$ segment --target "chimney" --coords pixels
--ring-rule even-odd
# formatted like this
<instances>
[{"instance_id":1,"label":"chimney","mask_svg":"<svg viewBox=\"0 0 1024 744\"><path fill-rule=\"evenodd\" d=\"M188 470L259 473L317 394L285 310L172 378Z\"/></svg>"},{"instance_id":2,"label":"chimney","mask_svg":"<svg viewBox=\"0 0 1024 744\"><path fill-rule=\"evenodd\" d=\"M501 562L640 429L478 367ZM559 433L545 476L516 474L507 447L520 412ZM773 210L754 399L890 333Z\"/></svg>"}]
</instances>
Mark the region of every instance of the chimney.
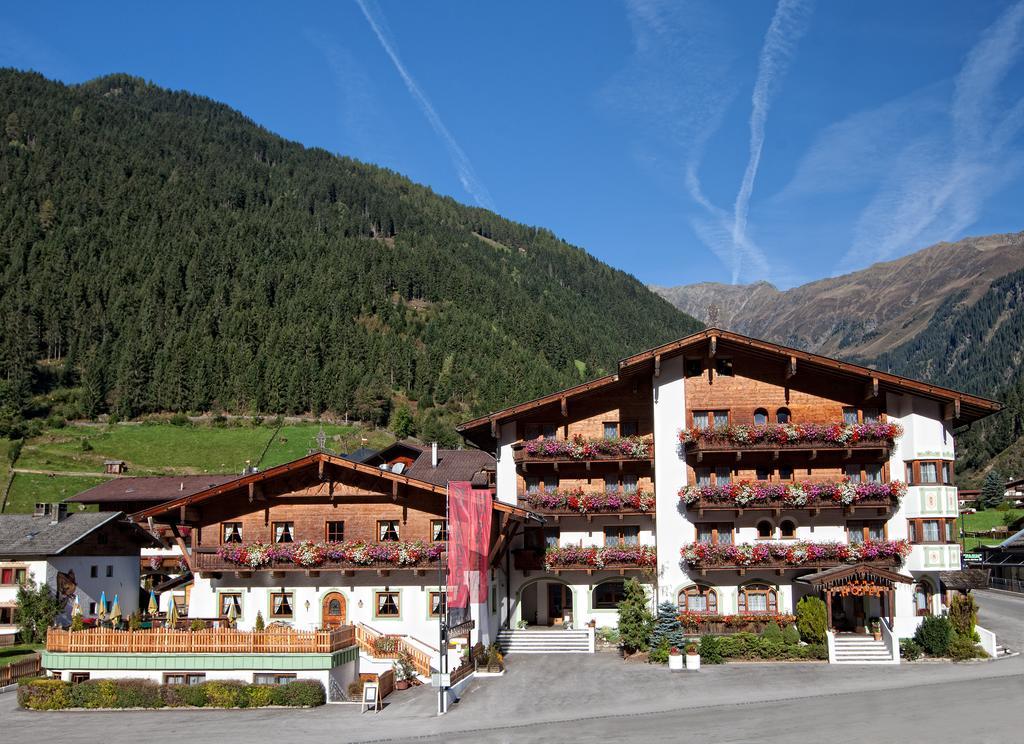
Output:
<instances>
[{"instance_id":1,"label":"chimney","mask_svg":"<svg viewBox=\"0 0 1024 744\"><path fill-rule=\"evenodd\" d=\"M51 504L51 524L56 524L67 518L67 503L59 502L61 503Z\"/></svg>"},{"instance_id":2,"label":"chimney","mask_svg":"<svg viewBox=\"0 0 1024 744\"><path fill-rule=\"evenodd\" d=\"M436 469L438 462L438 452L437 443L433 442L431 446L431 467Z\"/></svg>"},{"instance_id":3,"label":"chimney","mask_svg":"<svg viewBox=\"0 0 1024 744\"><path fill-rule=\"evenodd\" d=\"M48 516L50 513L50 509L51 505L48 503L40 502L36 502L34 509L34 516L40 517L43 516Z\"/></svg>"},{"instance_id":4,"label":"chimney","mask_svg":"<svg viewBox=\"0 0 1024 744\"><path fill-rule=\"evenodd\" d=\"M184 488L184 484L183 481L179 483L179 492L183 492Z\"/></svg>"}]
</instances>

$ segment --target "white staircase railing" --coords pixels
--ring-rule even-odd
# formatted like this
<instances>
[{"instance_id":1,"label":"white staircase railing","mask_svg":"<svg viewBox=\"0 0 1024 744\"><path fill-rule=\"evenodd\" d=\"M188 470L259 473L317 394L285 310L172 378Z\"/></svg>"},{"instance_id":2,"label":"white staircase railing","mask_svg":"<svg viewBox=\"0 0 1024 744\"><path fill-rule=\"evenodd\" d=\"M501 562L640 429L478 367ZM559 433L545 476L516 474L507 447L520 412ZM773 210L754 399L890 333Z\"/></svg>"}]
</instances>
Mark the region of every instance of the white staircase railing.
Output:
<instances>
[{"instance_id":1,"label":"white staircase railing","mask_svg":"<svg viewBox=\"0 0 1024 744\"><path fill-rule=\"evenodd\" d=\"M885 618L879 620L881 628L883 640L891 656L893 664L900 664L900 651L898 639L897 639Z\"/></svg>"}]
</instances>

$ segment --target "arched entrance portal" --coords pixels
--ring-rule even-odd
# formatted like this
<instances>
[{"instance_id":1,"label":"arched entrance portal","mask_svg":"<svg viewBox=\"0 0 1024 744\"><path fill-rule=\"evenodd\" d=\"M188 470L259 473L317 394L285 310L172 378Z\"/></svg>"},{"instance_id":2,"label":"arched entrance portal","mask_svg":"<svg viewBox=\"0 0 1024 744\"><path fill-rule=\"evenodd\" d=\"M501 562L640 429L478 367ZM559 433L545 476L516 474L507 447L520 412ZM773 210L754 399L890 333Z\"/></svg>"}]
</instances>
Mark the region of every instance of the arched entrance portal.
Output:
<instances>
[{"instance_id":1,"label":"arched entrance portal","mask_svg":"<svg viewBox=\"0 0 1024 744\"><path fill-rule=\"evenodd\" d=\"M322 604L322 627L327 628L332 628L339 627L346 624L346 602L344 596L338 592L331 592L324 597Z\"/></svg>"},{"instance_id":2,"label":"arched entrance portal","mask_svg":"<svg viewBox=\"0 0 1024 744\"><path fill-rule=\"evenodd\" d=\"M532 626L562 626L573 623L574 611L574 600L572 587L560 581L540 579L523 586L519 591L520 601L520 618Z\"/></svg>"}]
</instances>

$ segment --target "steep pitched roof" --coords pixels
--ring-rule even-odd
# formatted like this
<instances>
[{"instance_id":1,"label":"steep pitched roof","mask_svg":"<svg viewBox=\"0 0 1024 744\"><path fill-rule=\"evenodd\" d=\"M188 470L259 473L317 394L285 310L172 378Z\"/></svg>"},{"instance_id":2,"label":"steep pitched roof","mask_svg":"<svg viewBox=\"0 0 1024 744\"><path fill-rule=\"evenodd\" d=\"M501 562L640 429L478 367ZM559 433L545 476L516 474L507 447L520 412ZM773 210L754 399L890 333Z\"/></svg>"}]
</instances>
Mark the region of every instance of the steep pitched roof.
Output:
<instances>
[{"instance_id":1,"label":"steep pitched roof","mask_svg":"<svg viewBox=\"0 0 1024 744\"><path fill-rule=\"evenodd\" d=\"M503 420L511 420L524 413L544 406L557 404L578 396L616 384L626 376L648 371L657 374L663 359L699 349L715 348L716 353L738 350L757 356L770 357L848 381L863 384L877 384L880 394L887 390L918 395L954 406L957 422L967 423L999 411L1003 406L1000 402L911 379L715 328L709 328L675 341L623 358L618 364L618 372L467 421L455 428L465 435L478 434L490 427L492 437L496 436L496 426Z\"/></svg>"},{"instance_id":2,"label":"steep pitched roof","mask_svg":"<svg viewBox=\"0 0 1024 744\"><path fill-rule=\"evenodd\" d=\"M18 515L0 515L0 557L58 555L97 529L122 517L123 512L76 512L68 515L54 524L50 516ZM140 537L144 541L149 535L140 530Z\"/></svg>"},{"instance_id":3,"label":"steep pitched roof","mask_svg":"<svg viewBox=\"0 0 1024 744\"><path fill-rule=\"evenodd\" d=\"M472 449L462 450L438 449L438 467L432 467L432 455L429 450L421 453L405 473L411 477L438 485L446 486L450 481L473 481L475 475L489 466L494 467L495 458L487 452Z\"/></svg>"},{"instance_id":4,"label":"steep pitched roof","mask_svg":"<svg viewBox=\"0 0 1024 744\"><path fill-rule=\"evenodd\" d=\"M66 501L89 504L96 504L132 502L162 502L183 496L194 494L213 486L219 485L237 479L237 475L188 475L184 476L145 476L119 477L104 482L67 499Z\"/></svg>"}]
</instances>

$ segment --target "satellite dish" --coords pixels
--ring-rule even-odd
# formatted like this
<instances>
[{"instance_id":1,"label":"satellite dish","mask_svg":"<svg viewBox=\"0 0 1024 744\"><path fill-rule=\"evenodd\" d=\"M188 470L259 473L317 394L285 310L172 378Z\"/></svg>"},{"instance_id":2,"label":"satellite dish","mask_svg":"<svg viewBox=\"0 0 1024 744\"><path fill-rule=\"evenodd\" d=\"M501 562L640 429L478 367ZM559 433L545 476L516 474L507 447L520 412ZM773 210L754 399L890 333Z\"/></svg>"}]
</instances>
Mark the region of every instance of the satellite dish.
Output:
<instances>
[{"instance_id":1,"label":"satellite dish","mask_svg":"<svg viewBox=\"0 0 1024 744\"><path fill-rule=\"evenodd\" d=\"M391 471L397 474L401 474L405 469L405 463L400 462L393 464Z\"/></svg>"}]
</instances>

